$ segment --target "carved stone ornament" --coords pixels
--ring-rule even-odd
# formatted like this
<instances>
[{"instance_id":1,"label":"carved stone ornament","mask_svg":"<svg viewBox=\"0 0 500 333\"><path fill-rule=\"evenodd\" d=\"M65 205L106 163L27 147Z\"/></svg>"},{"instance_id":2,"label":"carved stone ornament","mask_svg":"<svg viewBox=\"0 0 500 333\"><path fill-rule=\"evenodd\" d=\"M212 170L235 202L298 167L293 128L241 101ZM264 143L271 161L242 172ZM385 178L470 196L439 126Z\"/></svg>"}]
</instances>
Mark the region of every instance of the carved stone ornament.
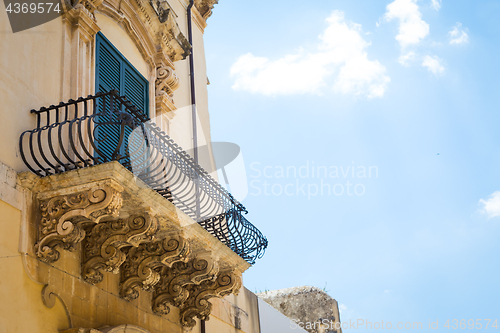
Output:
<instances>
[{"instance_id":1,"label":"carved stone ornament","mask_svg":"<svg viewBox=\"0 0 500 333\"><path fill-rule=\"evenodd\" d=\"M178 262L184 262L188 260L189 246L185 239L183 238L181 233L171 235L161 242L152 242L139 245L138 247L129 249L127 253L127 259L121 268L122 280L120 287L120 295L127 300L131 300L136 299L139 295L138 289L150 291L160 279L158 269L164 267L170 267Z\"/></svg>"},{"instance_id":2,"label":"carved stone ornament","mask_svg":"<svg viewBox=\"0 0 500 333\"><path fill-rule=\"evenodd\" d=\"M201 255L192 259L186 263L176 263L170 268L162 268L159 272L161 277L159 282L155 287L152 306L154 313L161 315L167 315L170 311L169 304L180 308L190 296L187 286L192 285L197 285L207 280L211 281L216 279L218 271L218 265L207 255Z\"/></svg>"},{"instance_id":3,"label":"carved stone ornament","mask_svg":"<svg viewBox=\"0 0 500 333\"><path fill-rule=\"evenodd\" d=\"M215 297L220 298L230 294L235 294L237 295L242 285L241 277L235 271L228 271L226 272L221 272L215 280L208 280L204 281L198 285L194 284L188 285L186 289L189 294L188 300L181 305L181 324L186 327L193 327L196 325L195 316L202 320L208 320L212 309L212 305L208 300Z\"/></svg>"},{"instance_id":4,"label":"carved stone ornament","mask_svg":"<svg viewBox=\"0 0 500 333\"><path fill-rule=\"evenodd\" d=\"M143 23L154 42L156 50L161 50L167 54L172 62L185 59L190 54L191 46L187 39L182 33L177 23L173 12L164 1L148 0L133 0L132 2L136 8L135 12L137 16Z\"/></svg>"},{"instance_id":5,"label":"carved stone ornament","mask_svg":"<svg viewBox=\"0 0 500 333\"><path fill-rule=\"evenodd\" d=\"M163 95L167 95L171 100L174 92L179 86L179 79L173 68L167 65L163 65L157 68L156 91L157 96Z\"/></svg>"},{"instance_id":6,"label":"carved stone ornament","mask_svg":"<svg viewBox=\"0 0 500 333\"><path fill-rule=\"evenodd\" d=\"M73 2L73 7L75 7L79 4L81 4L91 13L93 13L96 8L103 3L103 0L68 0L72 2Z\"/></svg>"},{"instance_id":7,"label":"carved stone ornament","mask_svg":"<svg viewBox=\"0 0 500 333\"><path fill-rule=\"evenodd\" d=\"M150 214L145 213L138 215L133 215L127 219L121 219L91 226L89 231L83 242L82 267L82 276L84 280L90 283L95 284L102 281L103 277L102 271L111 272L118 275L120 266L126 260L126 255L121 249L125 247L135 246L136 247L145 242L149 242L154 240L154 235L158 229L158 220Z\"/></svg>"},{"instance_id":8,"label":"carved stone ornament","mask_svg":"<svg viewBox=\"0 0 500 333\"><path fill-rule=\"evenodd\" d=\"M60 254L56 249L58 246L66 250L73 251L78 243L85 237L85 230L80 226L81 222L89 222L98 223L103 217L110 216L117 217L122 204L121 194L115 189L106 185L102 185L83 192L67 195L58 196L41 202L40 207L41 217L39 225L39 240L35 247L37 257L41 260L49 263L58 261Z\"/></svg>"},{"instance_id":9,"label":"carved stone ornament","mask_svg":"<svg viewBox=\"0 0 500 333\"><path fill-rule=\"evenodd\" d=\"M195 5L199 12L206 21L212 14L212 10L215 4L218 4L218 0L195 0Z\"/></svg>"}]
</instances>

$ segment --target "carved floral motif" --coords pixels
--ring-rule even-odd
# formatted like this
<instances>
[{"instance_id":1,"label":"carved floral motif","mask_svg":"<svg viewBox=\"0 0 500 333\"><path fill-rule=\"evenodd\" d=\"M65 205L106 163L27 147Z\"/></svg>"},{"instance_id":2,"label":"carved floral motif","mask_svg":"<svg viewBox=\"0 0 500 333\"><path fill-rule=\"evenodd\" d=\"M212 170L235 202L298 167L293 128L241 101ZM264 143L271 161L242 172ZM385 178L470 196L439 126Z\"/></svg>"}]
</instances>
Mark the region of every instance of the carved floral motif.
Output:
<instances>
[{"instance_id":1,"label":"carved floral motif","mask_svg":"<svg viewBox=\"0 0 500 333\"><path fill-rule=\"evenodd\" d=\"M181 310L181 324L186 327L194 327L196 323L194 319L196 317L202 320L208 320L212 309L212 305L208 300L215 297L221 298L230 294L238 294L242 284L241 277L236 273L232 271L220 273L215 280L207 280L197 285L194 284L188 285L186 289L189 294L189 296L185 302L180 306Z\"/></svg>"},{"instance_id":2,"label":"carved floral motif","mask_svg":"<svg viewBox=\"0 0 500 333\"><path fill-rule=\"evenodd\" d=\"M99 224L91 227L91 231L88 234L83 243L83 254L82 275L83 279L90 283L95 284L102 281L103 277L101 270L118 274L120 265L125 261L126 255L121 249L125 247L136 246L144 242L153 241L154 235L158 229L158 223L157 219L146 213L141 215L134 215L125 220L122 219Z\"/></svg>"},{"instance_id":3,"label":"carved floral motif","mask_svg":"<svg viewBox=\"0 0 500 333\"><path fill-rule=\"evenodd\" d=\"M42 201L40 206L41 216L39 227L39 241L35 246L37 257L46 262L54 262L58 260L60 255L55 247L60 247L66 250L73 251L78 243L85 237L85 232L79 224L82 222L91 222L98 223L100 219L106 216L113 216L117 217L119 209L122 205L122 199L120 193L114 189L108 186L99 186L84 192L60 196Z\"/></svg>"},{"instance_id":4,"label":"carved floral motif","mask_svg":"<svg viewBox=\"0 0 500 333\"><path fill-rule=\"evenodd\" d=\"M186 287L193 284L198 285L204 281L217 279L218 267L216 263L207 256L200 256L193 259L186 263L176 263L170 268L164 268L158 271L161 277L159 282L155 287L152 306L155 313L162 315L168 314L170 311L168 304L179 307L184 304L190 295Z\"/></svg>"},{"instance_id":5,"label":"carved floral motif","mask_svg":"<svg viewBox=\"0 0 500 333\"><path fill-rule=\"evenodd\" d=\"M139 295L138 290L141 289L149 291L157 284L160 279L159 269L163 267L170 267L178 262L183 262L188 260L189 246L181 234L171 236L160 242L153 242L142 244L138 247L129 249L126 260L122 267L122 282L120 286L120 292L121 296L128 300L136 299Z\"/></svg>"}]
</instances>

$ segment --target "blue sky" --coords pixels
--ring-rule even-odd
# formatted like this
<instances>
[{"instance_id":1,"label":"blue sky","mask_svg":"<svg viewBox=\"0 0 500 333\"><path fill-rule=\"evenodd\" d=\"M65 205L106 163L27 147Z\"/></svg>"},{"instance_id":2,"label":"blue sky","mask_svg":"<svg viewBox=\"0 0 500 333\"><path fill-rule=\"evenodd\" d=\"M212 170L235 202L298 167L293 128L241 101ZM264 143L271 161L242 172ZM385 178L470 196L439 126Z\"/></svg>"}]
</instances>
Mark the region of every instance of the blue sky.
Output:
<instances>
[{"instance_id":1,"label":"blue sky","mask_svg":"<svg viewBox=\"0 0 500 333\"><path fill-rule=\"evenodd\" d=\"M500 242L500 152L499 111L500 1L428 0L269 1L255 0L250 3L238 1L219 1L205 33L209 85L209 101L213 140L234 142L241 146L248 179L249 193L243 202L250 211L248 217L267 237L270 244L266 255L244 275L246 285L252 292L307 285L323 288L342 305L342 321L361 319L376 322L422 322L426 329L429 321L439 320L439 331L448 331L443 325L447 319L499 319ZM312 177L313 167L327 167L329 174ZM290 170L308 167L309 177L295 175ZM357 172L375 167L371 177ZM289 175L280 174L289 167Z\"/></svg>"}]
</instances>

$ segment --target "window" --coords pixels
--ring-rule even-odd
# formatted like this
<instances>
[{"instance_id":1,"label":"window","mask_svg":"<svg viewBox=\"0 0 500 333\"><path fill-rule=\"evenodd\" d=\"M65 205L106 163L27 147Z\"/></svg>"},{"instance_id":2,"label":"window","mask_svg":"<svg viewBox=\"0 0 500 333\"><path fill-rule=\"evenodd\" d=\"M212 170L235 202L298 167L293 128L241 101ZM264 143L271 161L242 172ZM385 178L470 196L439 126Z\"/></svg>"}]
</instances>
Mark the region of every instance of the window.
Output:
<instances>
[{"instance_id":1,"label":"window","mask_svg":"<svg viewBox=\"0 0 500 333\"><path fill-rule=\"evenodd\" d=\"M107 92L114 89L118 91L121 96L125 96L131 103L148 116L148 82L104 36L100 31L96 37L96 91L101 92ZM119 145L120 162L126 166L131 165L126 151L132 128L126 127L122 129L116 120L116 116L106 113L99 117L99 122L104 124L96 126L97 145L102 155L108 158L108 160L114 159L113 155ZM98 105L101 112L110 107L101 101ZM124 130L124 142L120 145L120 134Z\"/></svg>"}]
</instances>

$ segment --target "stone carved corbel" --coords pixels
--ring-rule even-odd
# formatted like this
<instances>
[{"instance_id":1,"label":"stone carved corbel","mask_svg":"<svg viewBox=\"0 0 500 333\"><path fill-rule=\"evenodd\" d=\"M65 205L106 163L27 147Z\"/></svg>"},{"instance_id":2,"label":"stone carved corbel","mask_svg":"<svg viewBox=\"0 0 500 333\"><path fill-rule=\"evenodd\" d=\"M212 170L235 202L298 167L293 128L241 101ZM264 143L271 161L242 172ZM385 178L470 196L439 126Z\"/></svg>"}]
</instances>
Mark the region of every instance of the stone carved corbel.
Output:
<instances>
[{"instance_id":1,"label":"stone carved corbel","mask_svg":"<svg viewBox=\"0 0 500 333\"><path fill-rule=\"evenodd\" d=\"M185 263L177 263L170 268L164 268L160 270L160 281L155 287L152 306L154 313L161 315L167 315L170 311L169 305L171 305L179 307L183 305L190 296L187 286L192 285L198 285L204 281L210 281L215 280L218 272L218 266L216 261L211 258L209 254L204 254L196 257Z\"/></svg>"},{"instance_id":2,"label":"stone carved corbel","mask_svg":"<svg viewBox=\"0 0 500 333\"><path fill-rule=\"evenodd\" d=\"M195 5L199 12L202 16L205 21L212 15L212 12L214 5L218 3L218 0L195 0Z\"/></svg>"},{"instance_id":3,"label":"stone carved corbel","mask_svg":"<svg viewBox=\"0 0 500 333\"><path fill-rule=\"evenodd\" d=\"M69 195L63 195L42 201L40 207L41 215L41 219L39 223L39 240L35 246L35 251L38 258L43 261L49 263L56 262L59 258L60 254L56 249L57 246L70 251L75 250L77 244L85 237L85 230L80 226L80 222L91 222L98 223L104 216L118 216L118 212L122 205L122 200L120 192L113 188L106 185L101 185L87 191Z\"/></svg>"},{"instance_id":4,"label":"stone carved corbel","mask_svg":"<svg viewBox=\"0 0 500 333\"><path fill-rule=\"evenodd\" d=\"M102 271L111 272L118 275L120 266L126 259L126 255L121 249L128 246L132 246L136 247L145 242L149 242L154 240L154 235L157 231L159 226L157 218L148 213L137 215L133 215L124 220L122 219L99 224L91 227L86 238L83 240L82 271L82 278L93 285L102 281L103 277Z\"/></svg>"},{"instance_id":5,"label":"stone carved corbel","mask_svg":"<svg viewBox=\"0 0 500 333\"><path fill-rule=\"evenodd\" d=\"M167 95L171 101L173 96L174 91L179 87L179 79L173 68L167 65L162 65L157 68L156 91L156 96Z\"/></svg>"},{"instance_id":6,"label":"stone carved corbel","mask_svg":"<svg viewBox=\"0 0 500 333\"><path fill-rule=\"evenodd\" d=\"M230 294L235 294L237 295L242 285L241 275L233 271L227 271L219 274L217 278L218 279L205 281L198 285L188 285L187 290L189 293L189 297L180 308L181 310L181 324L186 327L193 327L197 324L193 318L197 317L202 320L208 320L212 309L212 305L208 300L215 297L221 298Z\"/></svg>"},{"instance_id":7,"label":"stone carved corbel","mask_svg":"<svg viewBox=\"0 0 500 333\"><path fill-rule=\"evenodd\" d=\"M164 241L141 244L139 247L128 249L127 258L122 267L122 281L120 285L120 295L127 300L131 300L136 299L139 295L138 290L141 289L149 291L160 279L159 268L164 267L170 267L178 262L188 261L189 245L181 233L169 235Z\"/></svg>"},{"instance_id":8,"label":"stone carved corbel","mask_svg":"<svg viewBox=\"0 0 500 333\"><path fill-rule=\"evenodd\" d=\"M165 51L173 62L184 59L190 54L191 50L191 46L188 40L182 33L174 17L174 15L170 10L162 23L157 35L158 42L160 49Z\"/></svg>"}]
</instances>

